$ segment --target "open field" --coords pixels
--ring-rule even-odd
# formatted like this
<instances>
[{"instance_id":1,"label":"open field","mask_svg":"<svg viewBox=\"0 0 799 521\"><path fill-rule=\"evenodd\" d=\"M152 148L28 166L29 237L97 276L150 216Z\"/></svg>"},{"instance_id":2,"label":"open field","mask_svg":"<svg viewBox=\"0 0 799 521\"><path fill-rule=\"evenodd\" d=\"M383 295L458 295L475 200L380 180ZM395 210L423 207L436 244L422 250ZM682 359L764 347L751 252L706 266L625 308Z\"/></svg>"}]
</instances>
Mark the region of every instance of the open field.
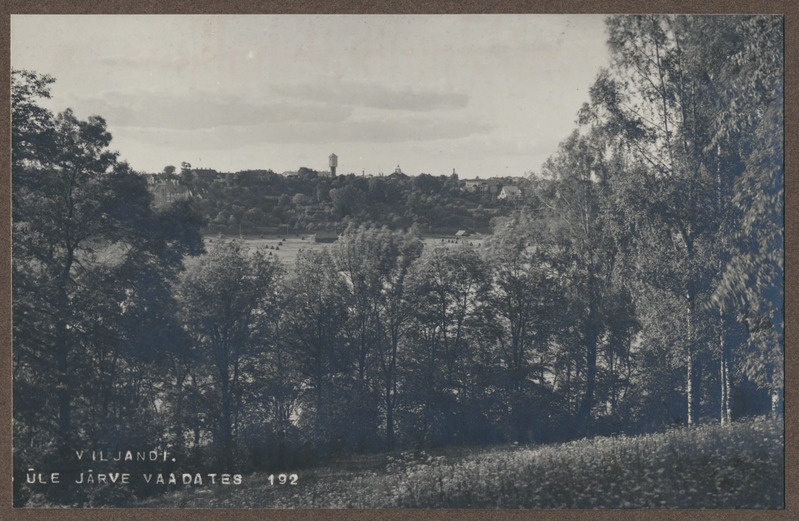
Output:
<instances>
[{"instance_id":1,"label":"open field","mask_svg":"<svg viewBox=\"0 0 799 521\"><path fill-rule=\"evenodd\" d=\"M276 256L285 264L289 265L294 262L300 250L314 250L329 246L329 243L316 243L312 233L304 236L297 236L291 235L287 237L283 236L266 237L262 238L258 237L243 237L242 242L250 249L260 249L264 251L266 255L271 255ZM227 241L238 237L217 236L215 237L205 237L204 240L207 250L210 250L217 241Z\"/></svg>"},{"instance_id":2,"label":"open field","mask_svg":"<svg viewBox=\"0 0 799 521\"><path fill-rule=\"evenodd\" d=\"M783 508L784 497L783 420L759 418L726 426L710 425L642 436L597 438L547 446L449 450L441 452L407 452L356 457L308 470L274 469L277 476L279 472L297 473L297 485L270 484L268 472L246 475L240 487L188 488L136 505L146 507L388 508L395 507L446 508Z\"/></svg>"},{"instance_id":3,"label":"open field","mask_svg":"<svg viewBox=\"0 0 799 521\"><path fill-rule=\"evenodd\" d=\"M262 249L267 256L271 255L276 256L286 265L293 264L300 250L316 250L332 246L336 243L314 241L314 234L310 233L304 235L296 234L254 237L250 236L245 236L241 239L246 246L251 249ZM451 247L464 243L480 248L487 236L481 235L476 235L456 240L453 236L431 236L423 237L423 241L426 247L446 246ZM204 240L206 249L210 250L217 241L226 241L238 238L234 236L220 236L206 236Z\"/></svg>"}]
</instances>

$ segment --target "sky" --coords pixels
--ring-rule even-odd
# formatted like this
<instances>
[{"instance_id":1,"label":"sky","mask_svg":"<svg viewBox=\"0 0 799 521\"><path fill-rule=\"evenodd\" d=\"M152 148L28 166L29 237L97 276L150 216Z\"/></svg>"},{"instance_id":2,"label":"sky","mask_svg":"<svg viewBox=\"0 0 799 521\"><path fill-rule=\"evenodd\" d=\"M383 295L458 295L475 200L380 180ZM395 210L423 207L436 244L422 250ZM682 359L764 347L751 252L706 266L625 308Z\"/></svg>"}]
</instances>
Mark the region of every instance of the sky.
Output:
<instances>
[{"instance_id":1,"label":"sky","mask_svg":"<svg viewBox=\"0 0 799 521\"><path fill-rule=\"evenodd\" d=\"M449 175L455 170L461 178L519 176L536 171L575 127L576 113L588 97L588 89L601 68L609 63L602 15L521 15L12 15L11 67L53 75L52 98L43 104L57 113L69 107L82 119L95 114L103 116L113 137L111 147L137 171L159 172L166 166L189 162L192 166L227 171L268 168L280 173L304 167L328 171L328 155L338 155L338 173L390 174L398 166L407 174Z\"/></svg>"}]
</instances>

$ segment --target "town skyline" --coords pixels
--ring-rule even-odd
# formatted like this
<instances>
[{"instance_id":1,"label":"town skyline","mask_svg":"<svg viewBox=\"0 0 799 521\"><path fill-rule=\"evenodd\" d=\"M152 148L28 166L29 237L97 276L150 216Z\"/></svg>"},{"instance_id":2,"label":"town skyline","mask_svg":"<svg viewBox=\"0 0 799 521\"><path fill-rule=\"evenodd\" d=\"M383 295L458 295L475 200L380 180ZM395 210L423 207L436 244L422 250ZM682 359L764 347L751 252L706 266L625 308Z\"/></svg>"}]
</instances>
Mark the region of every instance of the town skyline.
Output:
<instances>
[{"instance_id":1,"label":"town skyline","mask_svg":"<svg viewBox=\"0 0 799 521\"><path fill-rule=\"evenodd\" d=\"M398 164L406 174L450 175L455 170L461 178L520 176L537 170L570 132L581 104L588 100L588 88L601 67L608 65L603 19L600 15L147 15L13 15L12 20L12 67L52 75L56 80L46 106L57 113L70 107L81 119L96 114L104 118L114 139L111 146L138 171L155 172L186 161L194 167L228 171L270 169L276 172L293 171L303 167L324 171L330 153L339 155L338 173L392 174Z\"/></svg>"}]
</instances>

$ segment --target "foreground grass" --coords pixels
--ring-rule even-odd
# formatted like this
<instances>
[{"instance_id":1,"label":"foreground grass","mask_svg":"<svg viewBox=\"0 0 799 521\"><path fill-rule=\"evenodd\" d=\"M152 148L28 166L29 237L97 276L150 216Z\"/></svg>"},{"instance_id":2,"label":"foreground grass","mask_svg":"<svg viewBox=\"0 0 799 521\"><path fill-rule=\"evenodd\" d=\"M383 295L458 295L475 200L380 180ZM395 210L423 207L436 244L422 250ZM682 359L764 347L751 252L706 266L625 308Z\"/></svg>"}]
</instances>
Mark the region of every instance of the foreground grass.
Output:
<instances>
[{"instance_id":1,"label":"foreground grass","mask_svg":"<svg viewBox=\"0 0 799 521\"><path fill-rule=\"evenodd\" d=\"M385 508L400 507L439 508L782 508L784 503L783 427L781 419L756 419L727 426L705 426L636 437L596 438L556 445L527 448L509 448L429 454L424 452L371 456L342 461L335 465L300 472L297 486L270 485L266 474L246 475L244 485L223 489L187 489L136 505L146 507L319 508Z\"/></svg>"}]
</instances>

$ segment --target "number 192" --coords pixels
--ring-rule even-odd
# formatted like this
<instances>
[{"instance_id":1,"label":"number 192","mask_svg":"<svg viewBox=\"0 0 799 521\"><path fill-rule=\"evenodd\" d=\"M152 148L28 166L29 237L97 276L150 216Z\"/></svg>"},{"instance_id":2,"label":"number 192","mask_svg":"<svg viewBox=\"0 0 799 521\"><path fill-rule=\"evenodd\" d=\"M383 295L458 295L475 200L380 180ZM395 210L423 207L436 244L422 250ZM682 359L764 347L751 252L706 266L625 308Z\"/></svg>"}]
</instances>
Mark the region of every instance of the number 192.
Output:
<instances>
[{"instance_id":1,"label":"number 192","mask_svg":"<svg viewBox=\"0 0 799 521\"><path fill-rule=\"evenodd\" d=\"M276 484L281 485L298 485L298 474L277 474L279 475L270 474L267 478L271 486Z\"/></svg>"}]
</instances>

